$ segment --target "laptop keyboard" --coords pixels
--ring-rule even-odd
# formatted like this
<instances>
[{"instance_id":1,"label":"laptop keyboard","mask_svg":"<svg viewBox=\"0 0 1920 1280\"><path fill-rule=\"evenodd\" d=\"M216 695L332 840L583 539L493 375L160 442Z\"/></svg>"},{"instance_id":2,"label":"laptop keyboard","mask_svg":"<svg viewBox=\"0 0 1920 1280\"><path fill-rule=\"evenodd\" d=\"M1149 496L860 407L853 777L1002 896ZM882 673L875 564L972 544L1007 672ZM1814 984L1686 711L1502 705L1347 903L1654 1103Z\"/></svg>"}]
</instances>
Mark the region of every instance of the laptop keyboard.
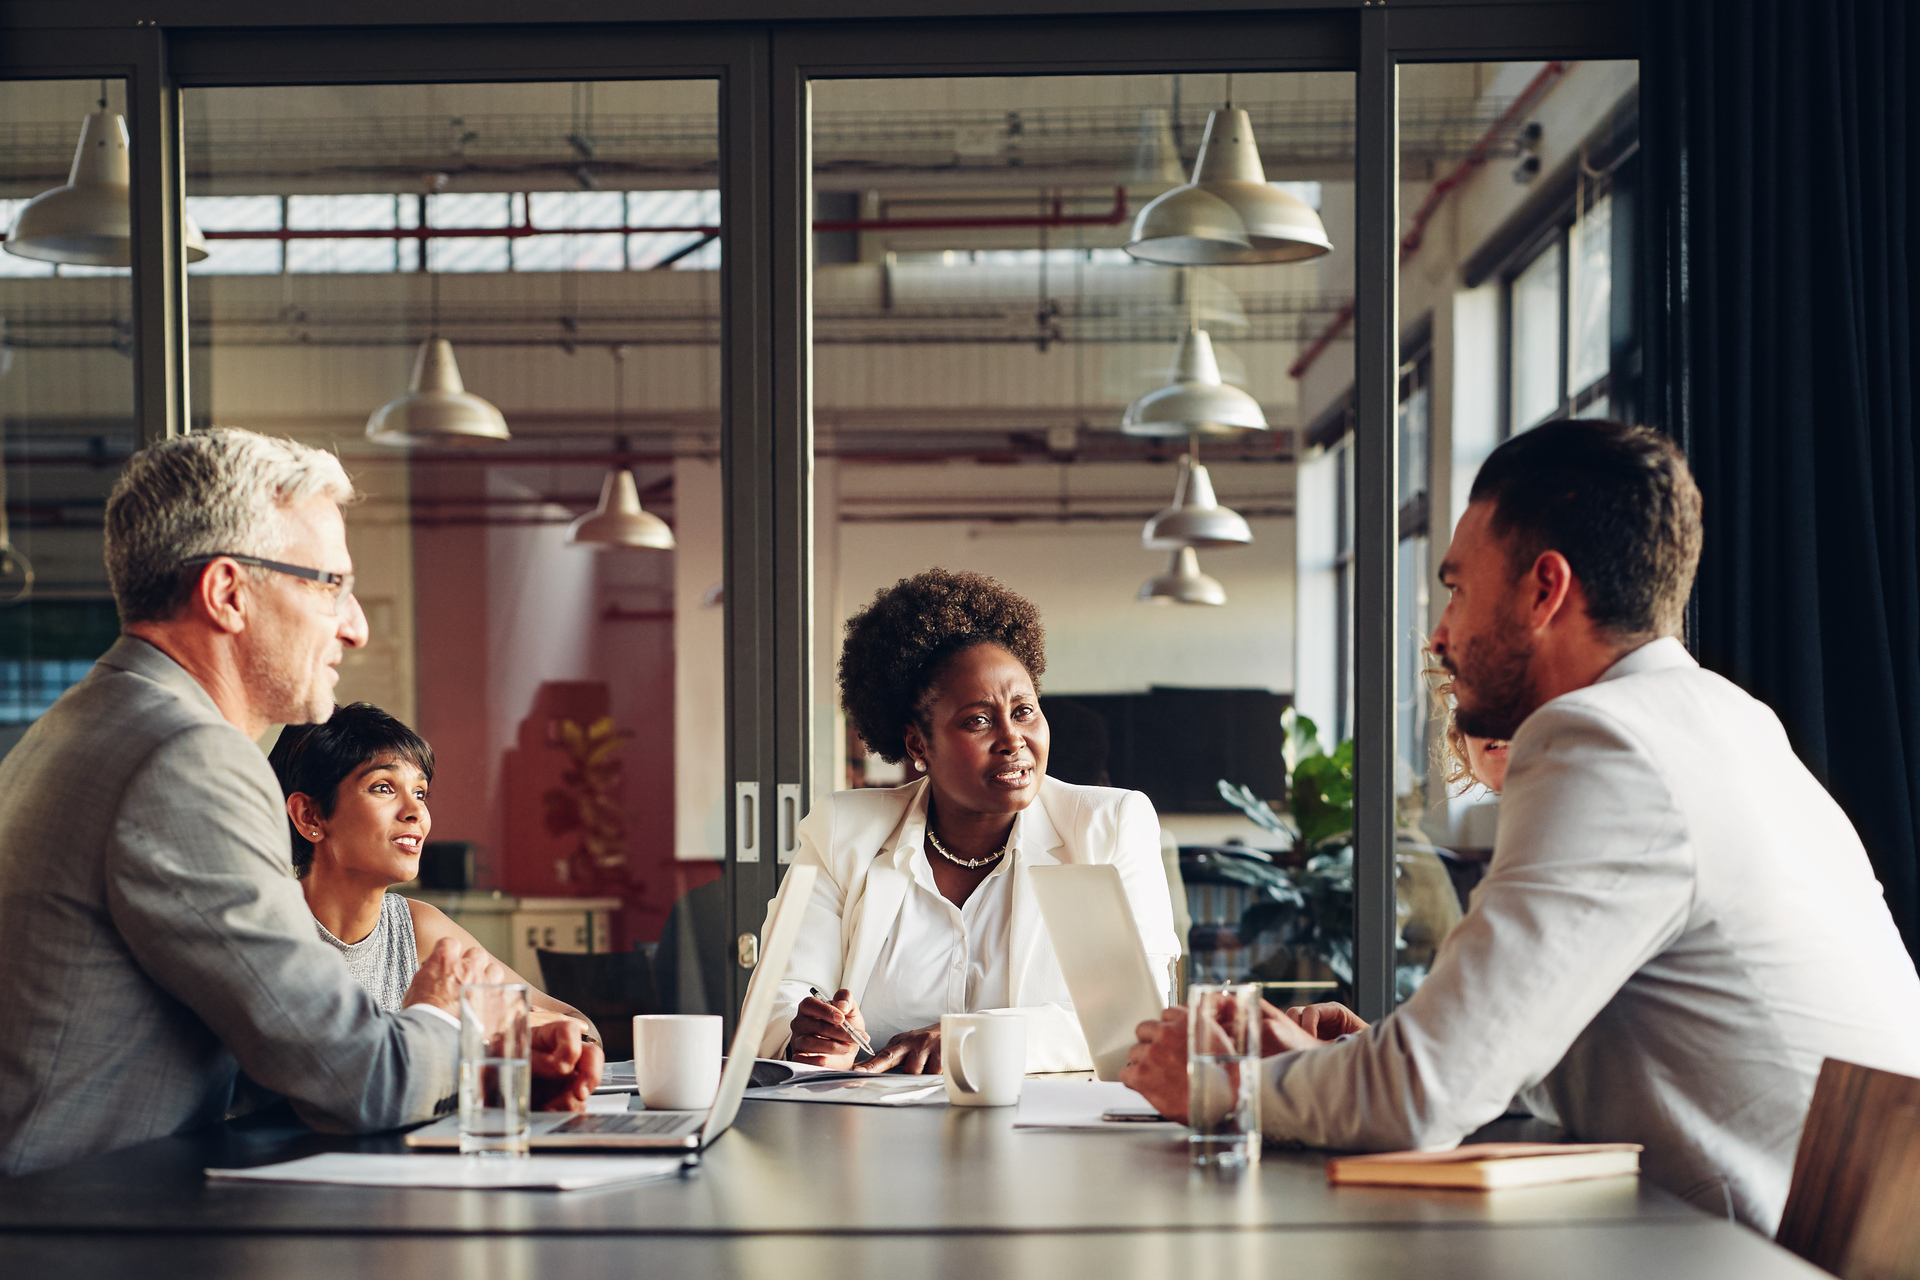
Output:
<instances>
[{"instance_id":1,"label":"laptop keyboard","mask_svg":"<svg viewBox=\"0 0 1920 1280\"><path fill-rule=\"evenodd\" d=\"M549 1133L560 1135L612 1134L638 1136L662 1136L692 1130L705 1120L701 1114L654 1112L624 1113L580 1113L553 1127Z\"/></svg>"}]
</instances>

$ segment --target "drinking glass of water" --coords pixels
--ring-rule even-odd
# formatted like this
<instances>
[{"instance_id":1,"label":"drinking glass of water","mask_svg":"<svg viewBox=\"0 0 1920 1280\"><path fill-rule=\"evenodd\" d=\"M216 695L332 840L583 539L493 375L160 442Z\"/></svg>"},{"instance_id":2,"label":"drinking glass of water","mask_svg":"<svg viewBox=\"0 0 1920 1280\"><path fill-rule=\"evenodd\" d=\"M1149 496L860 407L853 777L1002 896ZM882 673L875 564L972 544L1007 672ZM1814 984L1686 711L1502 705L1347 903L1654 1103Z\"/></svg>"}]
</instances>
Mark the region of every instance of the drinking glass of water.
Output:
<instances>
[{"instance_id":1,"label":"drinking glass of water","mask_svg":"<svg viewBox=\"0 0 1920 1280\"><path fill-rule=\"evenodd\" d=\"M530 1152L531 1008L529 987L517 984L462 984L459 994L461 1033L459 1068L459 1104L460 1148L464 1155L526 1157Z\"/></svg>"},{"instance_id":2,"label":"drinking glass of water","mask_svg":"<svg viewBox=\"0 0 1920 1280\"><path fill-rule=\"evenodd\" d=\"M1195 984L1189 988L1189 1148L1194 1164L1227 1167L1258 1163L1261 1146L1259 1109L1260 987L1256 984Z\"/></svg>"}]
</instances>

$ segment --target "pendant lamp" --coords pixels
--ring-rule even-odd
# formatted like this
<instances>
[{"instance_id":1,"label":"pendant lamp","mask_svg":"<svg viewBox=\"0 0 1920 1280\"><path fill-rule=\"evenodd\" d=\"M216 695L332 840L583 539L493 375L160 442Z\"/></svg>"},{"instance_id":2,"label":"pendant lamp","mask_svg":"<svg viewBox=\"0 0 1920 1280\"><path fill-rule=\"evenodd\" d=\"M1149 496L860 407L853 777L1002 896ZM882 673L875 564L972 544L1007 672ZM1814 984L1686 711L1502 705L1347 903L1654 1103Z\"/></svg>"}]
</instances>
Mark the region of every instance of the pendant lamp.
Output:
<instances>
[{"instance_id":1,"label":"pendant lamp","mask_svg":"<svg viewBox=\"0 0 1920 1280\"><path fill-rule=\"evenodd\" d=\"M1207 468L1198 462L1195 454L1182 457L1173 504L1147 521L1142 534L1143 546L1153 550L1175 550L1182 547L1232 547L1250 544L1254 539L1248 522L1236 512L1218 504Z\"/></svg>"},{"instance_id":2,"label":"pendant lamp","mask_svg":"<svg viewBox=\"0 0 1920 1280\"><path fill-rule=\"evenodd\" d=\"M1140 601L1157 605L1180 604L1218 606L1226 604L1226 593L1218 581L1200 571L1195 550L1189 545L1173 551L1167 572L1144 583L1137 594Z\"/></svg>"},{"instance_id":3,"label":"pendant lamp","mask_svg":"<svg viewBox=\"0 0 1920 1280\"><path fill-rule=\"evenodd\" d=\"M419 347L406 394L377 409L369 418L365 434L372 440L385 445L482 446L512 438L502 414L492 403L466 391L449 341L431 335Z\"/></svg>"},{"instance_id":4,"label":"pendant lamp","mask_svg":"<svg viewBox=\"0 0 1920 1280\"><path fill-rule=\"evenodd\" d=\"M1266 181L1246 109L1229 107L1211 112L1190 183L1167 192L1146 205L1137 216L1125 251L1138 260L1168 265L1236 265L1300 261L1329 253L1332 247L1319 217L1309 204Z\"/></svg>"},{"instance_id":5,"label":"pendant lamp","mask_svg":"<svg viewBox=\"0 0 1920 1280\"><path fill-rule=\"evenodd\" d=\"M103 97L100 110L86 115L67 183L36 196L19 213L3 247L16 256L58 263L125 268L131 264L129 137L123 117L106 109ZM209 256L201 231L189 215L183 227L187 261L196 262Z\"/></svg>"},{"instance_id":6,"label":"pendant lamp","mask_svg":"<svg viewBox=\"0 0 1920 1280\"><path fill-rule=\"evenodd\" d=\"M1178 148L1172 131L1170 113L1166 108L1148 107L1142 109L1133 161L1124 176L1129 187L1173 187L1184 182L1185 177Z\"/></svg>"},{"instance_id":7,"label":"pendant lamp","mask_svg":"<svg viewBox=\"0 0 1920 1280\"><path fill-rule=\"evenodd\" d=\"M1248 392L1222 382L1209 334L1194 323L1181 340L1172 377L1168 384L1135 400L1124 411L1121 428L1126 435L1157 437L1182 437L1196 435L1236 435L1248 430L1265 430L1269 427L1259 404Z\"/></svg>"},{"instance_id":8,"label":"pendant lamp","mask_svg":"<svg viewBox=\"0 0 1920 1280\"><path fill-rule=\"evenodd\" d=\"M671 529L663 520L642 508L635 479L627 466L617 462L605 477L595 510L575 520L568 529L567 544L602 549L632 549L673 550L677 542ZM624 409L624 383L626 348L617 344L609 349L615 368L614 403L615 451L624 458L628 451L628 439L622 432Z\"/></svg>"},{"instance_id":9,"label":"pendant lamp","mask_svg":"<svg viewBox=\"0 0 1920 1280\"><path fill-rule=\"evenodd\" d=\"M643 509L633 475L626 467L615 465L604 479L598 504L594 510L574 521L567 532L567 544L606 548L673 550L676 544L672 530L663 520Z\"/></svg>"}]
</instances>

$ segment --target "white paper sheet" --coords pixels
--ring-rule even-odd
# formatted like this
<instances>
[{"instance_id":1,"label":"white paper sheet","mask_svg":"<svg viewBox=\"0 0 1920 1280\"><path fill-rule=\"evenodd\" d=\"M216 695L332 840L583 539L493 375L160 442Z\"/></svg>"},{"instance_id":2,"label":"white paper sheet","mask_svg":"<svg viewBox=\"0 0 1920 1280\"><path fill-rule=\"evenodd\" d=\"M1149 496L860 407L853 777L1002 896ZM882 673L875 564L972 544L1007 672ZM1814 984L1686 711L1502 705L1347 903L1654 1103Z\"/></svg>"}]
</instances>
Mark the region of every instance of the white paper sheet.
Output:
<instances>
[{"instance_id":1,"label":"white paper sheet","mask_svg":"<svg viewBox=\"0 0 1920 1280\"><path fill-rule=\"evenodd\" d=\"M514 1159L412 1154L326 1153L272 1165L242 1169L206 1169L207 1178L222 1181L248 1181L421 1188L577 1190L635 1183L676 1176L683 1164L680 1156L536 1156Z\"/></svg>"},{"instance_id":2,"label":"white paper sheet","mask_svg":"<svg viewBox=\"0 0 1920 1280\"><path fill-rule=\"evenodd\" d=\"M942 1077L891 1075L881 1074L847 1078L797 1079L787 1084L751 1089L745 1095L748 1099L883 1106L930 1106L948 1104Z\"/></svg>"},{"instance_id":3,"label":"white paper sheet","mask_svg":"<svg viewBox=\"0 0 1920 1280\"><path fill-rule=\"evenodd\" d=\"M1148 1131L1152 1132L1183 1131L1185 1127L1170 1121L1106 1120L1102 1117L1109 1111L1145 1116L1157 1114L1145 1097L1117 1082L1044 1080L1031 1077L1024 1081L1014 1125L1015 1129L1075 1129L1126 1132Z\"/></svg>"}]
</instances>

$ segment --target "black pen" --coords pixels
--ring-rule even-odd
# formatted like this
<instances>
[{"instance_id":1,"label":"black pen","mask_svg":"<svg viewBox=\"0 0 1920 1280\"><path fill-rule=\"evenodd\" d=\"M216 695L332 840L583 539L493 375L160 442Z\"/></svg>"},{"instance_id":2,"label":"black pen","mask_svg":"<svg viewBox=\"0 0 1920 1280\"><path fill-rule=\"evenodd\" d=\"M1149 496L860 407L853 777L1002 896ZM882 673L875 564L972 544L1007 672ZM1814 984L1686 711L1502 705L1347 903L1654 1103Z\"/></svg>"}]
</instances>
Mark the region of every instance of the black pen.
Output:
<instances>
[{"instance_id":1,"label":"black pen","mask_svg":"<svg viewBox=\"0 0 1920 1280\"><path fill-rule=\"evenodd\" d=\"M862 1030L855 1026L851 1022L843 1021L842 1025L853 1037L858 1048L870 1057L875 1056L876 1052L871 1043ZM810 994L828 1004L832 1004L817 988L809 987Z\"/></svg>"}]
</instances>

